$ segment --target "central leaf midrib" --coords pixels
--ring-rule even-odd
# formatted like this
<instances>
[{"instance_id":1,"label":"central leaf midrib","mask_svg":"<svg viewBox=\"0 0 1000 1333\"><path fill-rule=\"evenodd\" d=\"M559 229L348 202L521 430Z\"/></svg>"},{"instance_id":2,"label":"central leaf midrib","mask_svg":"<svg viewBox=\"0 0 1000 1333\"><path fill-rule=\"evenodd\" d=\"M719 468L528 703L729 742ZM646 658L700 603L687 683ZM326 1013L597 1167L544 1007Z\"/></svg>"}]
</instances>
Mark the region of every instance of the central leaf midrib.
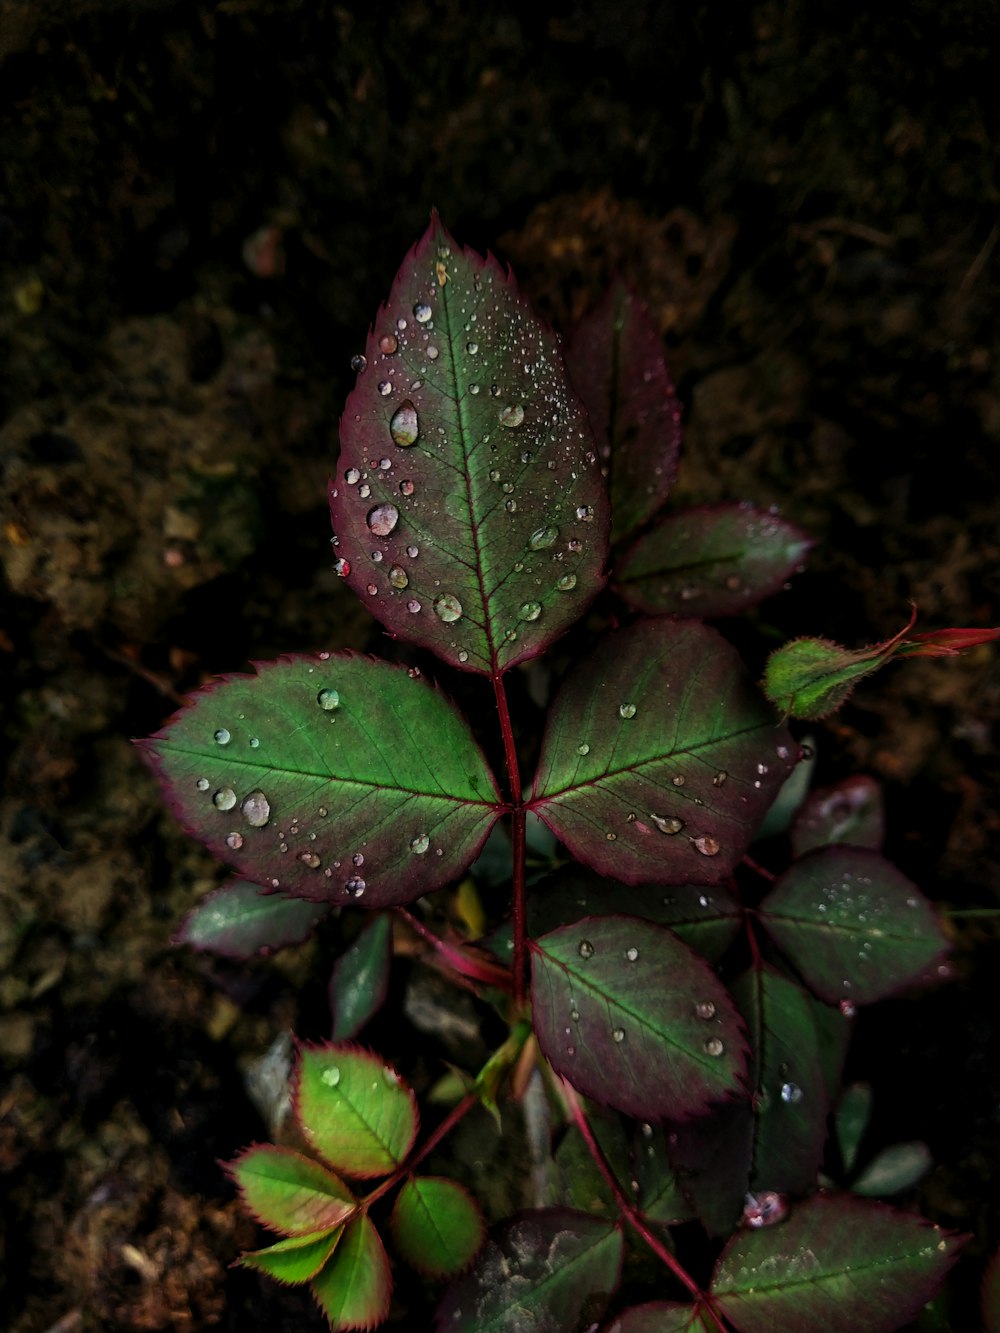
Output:
<instances>
[{"instance_id":1,"label":"central leaf midrib","mask_svg":"<svg viewBox=\"0 0 1000 1333\"><path fill-rule=\"evenodd\" d=\"M389 1144L380 1137L347 1095L347 1091L338 1089L340 1093L339 1099L370 1138L392 1163L397 1164L400 1159L392 1150Z\"/></svg>"},{"instance_id":2,"label":"central leaf midrib","mask_svg":"<svg viewBox=\"0 0 1000 1333\"><path fill-rule=\"evenodd\" d=\"M731 1287L720 1291L713 1287L712 1294L721 1297L728 1295L743 1297L760 1293L773 1294L800 1288L818 1285L844 1279L857 1272L865 1272L891 1265L904 1265L919 1261L921 1256L918 1252L872 1259L860 1262L841 1260L845 1267L801 1277L790 1276L777 1280L771 1285L759 1280L759 1273L755 1280L755 1287L752 1292L747 1288Z\"/></svg>"}]
</instances>

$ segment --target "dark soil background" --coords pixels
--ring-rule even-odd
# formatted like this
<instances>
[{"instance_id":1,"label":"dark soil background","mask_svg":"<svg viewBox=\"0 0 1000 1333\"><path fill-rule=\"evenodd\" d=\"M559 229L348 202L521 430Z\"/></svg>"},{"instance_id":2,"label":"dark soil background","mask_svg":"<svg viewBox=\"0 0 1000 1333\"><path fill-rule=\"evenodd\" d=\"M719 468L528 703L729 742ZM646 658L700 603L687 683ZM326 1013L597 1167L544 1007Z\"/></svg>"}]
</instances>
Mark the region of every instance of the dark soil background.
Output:
<instances>
[{"instance_id":1,"label":"dark soil background","mask_svg":"<svg viewBox=\"0 0 1000 1333\"><path fill-rule=\"evenodd\" d=\"M0 1186L5 1229L0 1324L12 1333L322 1327L308 1300L226 1267L255 1238L215 1162L265 1131L245 1092L240 1068L289 1026L322 1036L316 945L240 970L170 949L175 923L222 872L175 828L129 740L159 727L180 693L206 677L285 650L392 645L362 620L332 572L325 494L352 354L433 205L461 241L502 254L545 314L564 328L620 269L645 296L662 330L686 412L686 442L678 502L744 498L775 505L819 539L806 571L757 618L765 633L822 633L854 646L895 633L917 601L921 627L1000 624L1000 365L998 329L1000 10L980 0L912 0L903 19L840 3L612 4L477 7L449 1L376 6L315 0L0 0L0 1098ZM930 897L958 908L997 906L1000 865L997 655L987 647L950 662L918 661L886 671L816 734L821 781L863 770L885 783L890 854ZM973 1233L957 1279L956 1333L977 1327L969 1306L983 1259L1000 1241L1000 1087L997 940L989 922L958 918L952 982L863 1015L850 1073L873 1080L881 1139L925 1138L937 1164L913 1202L940 1223Z\"/></svg>"}]
</instances>

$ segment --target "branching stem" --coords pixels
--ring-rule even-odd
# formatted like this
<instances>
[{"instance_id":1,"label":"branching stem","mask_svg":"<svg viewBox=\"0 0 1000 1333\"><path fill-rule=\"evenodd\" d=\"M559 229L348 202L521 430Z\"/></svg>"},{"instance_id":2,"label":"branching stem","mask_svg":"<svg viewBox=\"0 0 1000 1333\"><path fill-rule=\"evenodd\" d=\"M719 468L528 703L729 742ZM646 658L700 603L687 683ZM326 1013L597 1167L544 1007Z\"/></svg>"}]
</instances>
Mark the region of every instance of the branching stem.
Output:
<instances>
[{"instance_id":1,"label":"branching stem","mask_svg":"<svg viewBox=\"0 0 1000 1333\"><path fill-rule=\"evenodd\" d=\"M361 1201L362 1207L366 1209L397 1185L399 1181L411 1173L416 1166L447 1136L455 1126L480 1101L478 1093L470 1092L457 1103L445 1118L428 1137L424 1144L401 1165L384 1181Z\"/></svg>"}]
</instances>

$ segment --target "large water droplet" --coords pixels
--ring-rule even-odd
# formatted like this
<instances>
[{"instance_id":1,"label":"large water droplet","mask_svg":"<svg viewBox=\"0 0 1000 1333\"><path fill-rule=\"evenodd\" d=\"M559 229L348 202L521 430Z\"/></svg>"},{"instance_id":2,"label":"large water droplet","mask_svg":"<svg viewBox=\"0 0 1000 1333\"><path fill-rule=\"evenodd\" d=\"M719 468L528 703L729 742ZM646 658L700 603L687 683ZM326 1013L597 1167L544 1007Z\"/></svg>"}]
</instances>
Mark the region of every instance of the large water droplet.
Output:
<instances>
[{"instance_id":1,"label":"large water droplet","mask_svg":"<svg viewBox=\"0 0 1000 1333\"><path fill-rule=\"evenodd\" d=\"M214 739L219 745L223 746L229 744L231 740L231 734L227 728L219 728L214 733Z\"/></svg>"},{"instance_id":2,"label":"large water droplet","mask_svg":"<svg viewBox=\"0 0 1000 1333\"><path fill-rule=\"evenodd\" d=\"M624 1028L617 1027L612 1030L611 1034L614 1041L619 1044L624 1043L626 1035Z\"/></svg>"},{"instance_id":3,"label":"large water droplet","mask_svg":"<svg viewBox=\"0 0 1000 1333\"><path fill-rule=\"evenodd\" d=\"M419 613L421 609L421 603L416 599L409 599L406 604L407 611L413 614Z\"/></svg>"},{"instance_id":4,"label":"large water droplet","mask_svg":"<svg viewBox=\"0 0 1000 1333\"><path fill-rule=\"evenodd\" d=\"M462 603L453 594L441 594L434 600L433 609L438 618L446 623L451 623L460 619L463 613Z\"/></svg>"},{"instance_id":5,"label":"large water droplet","mask_svg":"<svg viewBox=\"0 0 1000 1333\"><path fill-rule=\"evenodd\" d=\"M417 412L412 401L407 398L397 409L389 422L391 438L396 445L402 447L408 447L415 444L419 434L419 424Z\"/></svg>"},{"instance_id":6,"label":"large water droplet","mask_svg":"<svg viewBox=\"0 0 1000 1333\"><path fill-rule=\"evenodd\" d=\"M363 895L367 887L364 879L359 876L352 876L347 882L345 886L348 892L352 893L354 897L359 898Z\"/></svg>"},{"instance_id":7,"label":"large water droplet","mask_svg":"<svg viewBox=\"0 0 1000 1333\"><path fill-rule=\"evenodd\" d=\"M319 867L321 863L319 856L313 852L307 851L298 853L298 860L308 867L314 869Z\"/></svg>"},{"instance_id":8,"label":"large water droplet","mask_svg":"<svg viewBox=\"0 0 1000 1333\"><path fill-rule=\"evenodd\" d=\"M669 835L674 835L680 832L684 826L684 822L676 817L665 817L651 813L650 819L660 832Z\"/></svg>"},{"instance_id":9,"label":"large water droplet","mask_svg":"<svg viewBox=\"0 0 1000 1333\"><path fill-rule=\"evenodd\" d=\"M622 702L619 706L618 711L621 718L627 720L634 718L638 709L635 704L630 702Z\"/></svg>"},{"instance_id":10,"label":"large water droplet","mask_svg":"<svg viewBox=\"0 0 1000 1333\"><path fill-rule=\"evenodd\" d=\"M413 306L413 315L418 324L426 324L430 322L433 313L431 308L427 303L419 302Z\"/></svg>"},{"instance_id":11,"label":"large water droplet","mask_svg":"<svg viewBox=\"0 0 1000 1333\"><path fill-rule=\"evenodd\" d=\"M202 791L202 792L208 790L210 783L207 778L201 778L197 780L196 785L197 790Z\"/></svg>"},{"instance_id":12,"label":"large water droplet","mask_svg":"<svg viewBox=\"0 0 1000 1333\"><path fill-rule=\"evenodd\" d=\"M335 1087L339 1084L341 1077L341 1073L338 1067L332 1065L322 1072L321 1076L321 1082L328 1087Z\"/></svg>"},{"instance_id":13,"label":"large water droplet","mask_svg":"<svg viewBox=\"0 0 1000 1333\"><path fill-rule=\"evenodd\" d=\"M337 690L330 688L324 688L317 694L317 702L323 711L332 711L337 709L340 704L340 697Z\"/></svg>"},{"instance_id":14,"label":"large water droplet","mask_svg":"<svg viewBox=\"0 0 1000 1333\"><path fill-rule=\"evenodd\" d=\"M389 536L398 523L399 511L393 504L383 503L370 510L367 516L367 524L374 536L384 537Z\"/></svg>"},{"instance_id":15,"label":"large water droplet","mask_svg":"<svg viewBox=\"0 0 1000 1333\"><path fill-rule=\"evenodd\" d=\"M530 622L536 621L542 615L542 607L540 603L536 601L529 601L522 604L519 609L519 615L520 619Z\"/></svg>"},{"instance_id":16,"label":"large water droplet","mask_svg":"<svg viewBox=\"0 0 1000 1333\"><path fill-rule=\"evenodd\" d=\"M712 783L716 788L723 786L728 777L728 773L724 770L721 770L713 776Z\"/></svg>"},{"instance_id":17,"label":"large water droplet","mask_svg":"<svg viewBox=\"0 0 1000 1333\"><path fill-rule=\"evenodd\" d=\"M473 355L477 354L479 349L477 342L471 341L466 344L466 349L469 354Z\"/></svg>"},{"instance_id":18,"label":"large water droplet","mask_svg":"<svg viewBox=\"0 0 1000 1333\"><path fill-rule=\"evenodd\" d=\"M587 505L576 508L576 516L580 521L587 522L593 521L594 515L594 511L593 506Z\"/></svg>"},{"instance_id":19,"label":"large water droplet","mask_svg":"<svg viewBox=\"0 0 1000 1333\"><path fill-rule=\"evenodd\" d=\"M263 792L259 790L255 790L247 795L242 802L240 808L245 819L251 827L263 827L269 822L271 811L269 802Z\"/></svg>"},{"instance_id":20,"label":"large water droplet","mask_svg":"<svg viewBox=\"0 0 1000 1333\"><path fill-rule=\"evenodd\" d=\"M381 396L386 397L392 392L392 383L388 380L379 381L378 387L378 391Z\"/></svg>"},{"instance_id":21,"label":"large water droplet","mask_svg":"<svg viewBox=\"0 0 1000 1333\"><path fill-rule=\"evenodd\" d=\"M215 791L212 798L214 806L218 809L224 811L232 810L236 803L236 795L232 788L224 787Z\"/></svg>"},{"instance_id":22,"label":"large water droplet","mask_svg":"<svg viewBox=\"0 0 1000 1333\"><path fill-rule=\"evenodd\" d=\"M702 1020L709 1020L714 1017L716 1010L714 1003L710 1001L703 1001L695 1003L695 1013L698 1018Z\"/></svg>"},{"instance_id":23,"label":"large water droplet","mask_svg":"<svg viewBox=\"0 0 1000 1333\"><path fill-rule=\"evenodd\" d=\"M551 526L537 529L529 539L529 547L534 550L548 549L555 543L559 535L558 528Z\"/></svg>"},{"instance_id":24,"label":"large water droplet","mask_svg":"<svg viewBox=\"0 0 1000 1333\"><path fill-rule=\"evenodd\" d=\"M388 576L390 584L394 588L401 590L407 588L409 581L408 576L402 567L395 565L390 568Z\"/></svg>"},{"instance_id":25,"label":"large water droplet","mask_svg":"<svg viewBox=\"0 0 1000 1333\"><path fill-rule=\"evenodd\" d=\"M718 840L708 835L702 835L693 839L693 845L700 854L707 856L713 856L719 853L720 847Z\"/></svg>"},{"instance_id":26,"label":"large water droplet","mask_svg":"<svg viewBox=\"0 0 1000 1333\"><path fill-rule=\"evenodd\" d=\"M225 840L227 847L233 850L239 850L243 845L244 840L242 836L239 832L234 831L229 833Z\"/></svg>"},{"instance_id":27,"label":"large water droplet","mask_svg":"<svg viewBox=\"0 0 1000 1333\"><path fill-rule=\"evenodd\" d=\"M631 946L625 949L625 957L628 961L632 962L636 961L639 955L638 947Z\"/></svg>"},{"instance_id":28,"label":"large water droplet","mask_svg":"<svg viewBox=\"0 0 1000 1333\"><path fill-rule=\"evenodd\" d=\"M399 490L401 494L408 497L413 495L415 488L413 481L409 479L404 479L399 484Z\"/></svg>"},{"instance_id":29,"label":"large water droplet","mask_svg":"<svg viewBox=\"0 0 1000 1333\"><path fill-rule=\"evenodd\" d=\"M716 1037L708 1038L704 1043L704 1049L706 1053L714 1057L721 1056L725 1048L722 1040Z\"/></svg>"},{"instance_id":30,"label":"large water droplet","mask_svg":"<svg viewBox=\"0 0 1000 1333\"><path fill-rule=\"evenodd\" d=\"M588 959L594 955L594 945L588 940L582 940L578 947L579 956L584 959Z\"/></svg>"},{"instance_id":31,"label":"large water droplet","mask_svg":"<svg viewBox=\"0 0 1000 1333\"><path fill-rule=\"evenodd\" d=\"M783 1103L794 1105L801 1101L803 1096L803 1091L798 1085L790 1082L787 1082L781 1085L780 1094Z\"/></svg>"},{"instance_id":32,"label":"large water droplet","mask_svg":"<svg viewBox=\"0 0 1000 1333\"><path fill-rule=\"evenodd\" d=\"M499 420L502 425L509 428L516 428L521 426L525 418L524 407L519 404L505 406L499 414Z\"/></svg>"},{"instance_id":33,"label":"large water droplet","mask_svg":"<svg viewBox=\"0 0 1000 1333\"><path fill-rule=\"evenodd\" d=\"M568 591L574 589L577 583L577 577L575 573L570 572L560 577L555 586L558 591Z\"/></svg>"},{"instance_id":34,"label":"large water droplet","mask_svg":"<svg viewBox=\"0 0 1000 1333\"><path fill-rule=\"evenodd\" d=\"M590 751L589 743L583 742L577 746L577 753L582 756L588 755Z\"/></svg>"},{"instance_id":35,"label":"large water droplet","mask_svg":"<svg viewBox=\"0 0 1000 1333\"><path fill-rule=\"evenodd\" d=\"M367 366L367 360L365 356L361 354L357 354L351 357L350 362L351 369L358 373L363 372Z\"/></svg>"},{"instance_id":36,"label":"large water droplet","mask_svg":"<svg viewBox=\"0 0 1000 1333\"><path fill-rule=\"evenodd\" d=\"M351 564L345 557L339 557L335 560L333 568L337 576L341 578L346 578L351 573Z\"/></svg>"},{"instance_id":37,"label":"large water droplet","mask_svg":"<svg viewBox=\"0 0 1000 1333\"><path fill-rule=\"evenodd\" d=\"M409 844L410 851L415 854L422 855L428 850L430 843L429 836L425 833L421 833L413 838Z\"/></svg>"},{"instance_id":38,"label":"large water droplet","mask_svg":"<svg viewBox=\"0 0 1000 1333\"><path fill-rule=\"evenodd\" d=\"M397 351L398 345L398 341L395 335L387 334L381 337L379 341L379 349L385 355L392 355Z\"/></svg>"}]
</instances>

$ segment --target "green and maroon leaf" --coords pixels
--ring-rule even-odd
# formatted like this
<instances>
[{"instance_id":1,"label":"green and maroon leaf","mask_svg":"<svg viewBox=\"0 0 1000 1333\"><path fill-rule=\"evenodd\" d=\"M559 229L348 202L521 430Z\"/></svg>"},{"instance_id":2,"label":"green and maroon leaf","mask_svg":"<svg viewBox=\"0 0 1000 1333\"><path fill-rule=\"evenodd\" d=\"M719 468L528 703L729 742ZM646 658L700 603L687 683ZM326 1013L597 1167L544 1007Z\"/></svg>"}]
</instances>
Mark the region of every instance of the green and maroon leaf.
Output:
<instances>
[{"instance_id":1,"label":"green and maroon leaf","mask_svg":"<svg viewBox=\"0 0 1000 1333\"><path fill-rule=\"evenodd\" d=\"M688 510L668 516L639 538L615 570L615 588L631 606L645 613L715 618L738 615L780 590L801 564L813 542L804 532L779 517L746 504L729 504Z\"/></svg>"},{"instance_id":2,"label":"green and maroon leaf","mask_svg":"<svg viewBox=\"0 0 1000 1333\"><path fill-rule=\"evenodd\" d=\"M343 1234L343 1227L287 1238L263 1250L242 1253L239 1265L255 1269L282 1283L290 1285L302 1284L312 1279L329 1259Z\"/></svg>"},{"instance_id":3,"label":"green and maroon leaf","mask_svg":"<svg viewBox=\"0 0 1000 1333\"><path fill-rule=\"evenodd\" d=\"M329 987L329 999L333 1021L332 1038L335 1042L347 1040L355 1036L381 1007L386 996L391 968L391 952L392 930L389 915L382 913L373 917L335 963Z\"/></svg>"},{"instance_id":4,"label":"green and maroon leaf","mask_svg":"<svg viewBox=\"0 0 1000 1333\"><path fill-rule=\"evenodd\" d=\"M413 1092L394 1070L374 1054L351 1045L329 1044L301 1046L294 1082L293 1110L311 1146L329 1163L353 1178L369 1178L386 1174L402 1163L412 1147L418 1128L418 1114Z\"/></svg>"},{"instance_id":5,"label":"green and maroon leaf","mask_svg":"<svg viewBox=\"0 0 1000 1333\"><path fill-rule=\"evenodd\" d=\"M808 853L780 877L760 908L760 918L771 936L797 967L815 994L829 1002L870 1003L918 980L947 950L947 942L930 904L911 881L876 851L833 845Z\"/></svg>"},{"instance_id":6,"label":"green and maroon leaf","mask_svg":"<svg viewBox=\"0 0 1000 1333\"><path fill-rule=\"evenodd\" d=\"M890 1333L908 1322L932 1296L955 1259L961 1242L916 1216L847 1195L819 1196L800 1202L782 1225L741 1232L726 1246L713 1274L711 1292L725 1316L743 1333L836 1333L846 1329L864 1329L866 1333Z\"/></svg>"},{"instance_id":7,"label":"green and maroon leaf","mask_svg":"<svg viewBox=\"0 0 1000 1333\"><path fill-rule=\"evenodd\" d=\"M383 1322L388 1315L392 1289L392 1279L387 1256L377 1231L367 1215L361 1215L345 1226L343 1237L330 1260L313 1280L313 1292L334 1333L344 1330L371 1330Z\"/></svg>"},{"instance_id":8,"label":"green and maroon leaf","mask_svg":"<svg viewBox=\"0 0 1000 1333\"><path fill-rule=\"evenodd\" d=\"M502 1223L495 1236L484 1244L470 1272L449 1287L436 1313L437 1333L556 1333L575 1333L599 1321L619 1281L624 1247L620 1226L567 1209L547 1209L526 1213Z\"/></svg>"},{"instance_id":9,"label":"green and maroon leaf","mask_svg":"<svg viewBox=\"0 0 1000 1333\"><path fill-rule=\"evenodd\" d=\"M622 1312L607 1328L606 1333L718 1333L718 1324L706 1311L702 1302L696 1304L658 1301L634 1307Z\"/></svg>"},{"instance_id":10,"label":"green and maroon leaf","mask_svg":"<svg viewBox=\"0 0 1000 1333\"><path fill-rule=\"evenodd\" d=\"M569 383L557 338L537 317L497 262L457 245L436 217L404 262L386 305L379 311L366 348L367 363L344 407L338 475L331 486L331 511L340 551L338 568L369 610L394 634L429 648L453 665L485 674L503 670L538 653L577 619L602 585L607 546L608 501L586 412Z\"/></svg>"},{"instance_id":11,"label":"green and maroon leaf","mask_svg":"<svg viewBox=\"0 0 1000 1333\"><path fill-rule=\"evenodd\" d=\"M531 806L577 858L601 873L629 883L718 883L731 874L798 755L797 746L749 681L737 653L715 631L700 623L666 618L641 622L611 634L568 676L549 713Z\"/></svg>"},{"instance_id":12,"label":"green and maroon leaf","mask_svg":"<svg viewBox=\"0 0 1000 1333\"><path fill-rule=\"evenodd\" d=\"M298 898L371 907L407 902L458 877L475 857L498 814L499 801L495 781L462 716L438 691L402 668L346 653L284 659L257 667L257 675L225 677L202 690L151 740L140 742L182 823L246 878Z\"/></svg>"},{"instance_id":13,"label":"green and maroon leaf","mask_svg":"<svg viewBox=\"0 0 1000 1333\"><path fill-rule=\"evenodd\" d=\"M327 904L289 898L247 882L233 879L211 893L186 916L174 938L174 943L236 959L247 959L258 953L272 953L282 948L303 942L329 910Z\"/></svg>"},{"instance_id":14,"label":"green and maroon leaf","mask_svg":"<svg viewBox=\"0 0 1000 1333\"><path fill-rule=\"evenodd\" d=\"M669 930L630 916L587 918L530 942L533 1022L540 1047L554 1069L588 1097L643 1120L685 1120L732 1095L745 1071L747 1051L741 1022L734 1003L711 968Z\"/></svg>"},{"instance_id":15,"label":"green and maroon leaf","mask_svg":"<svg viewBox=\"0 0 1000 1333\"><path fill-rule=\"evenodd\" d=\"M676 1127L670 1135L670 1151L682 1189L709 1235L715 1237L729 1236L741 1216L747 1192L753 1148L753 1119L749 1098L722 1105L710 1115Z\"/></svg>"},{"instance_id":16,"label":"green and maroon leaf","mask_svg":"<svg viewBox=\"0 0 1000 1333\"><path fill-rule=\"evenodd\" d=\"M634 1178L638 1188L639 1205L645 1217L652 1220L672 1224L688 1220L694 1215L692 1207L684 1192L669 1150L669 1136L665 1128L644 1122L635 1131L633 1150Z\"/></svg>"},{"instance_id":17,"label":"green and maroon leaf","mask_svg":"<svg viewBox=\"0 0 1000 1333\"><path fill-rule=\"evenodd\" d=\"M324 1166L292 1150L270 1145L253 1145L228 1164L228 1171L239 1189L243 1205L266 1227L290 1235L305 1236L337 1226L355 1210L358 1202L345 1184Z\"/></svg>"},{"instance_id":18,"label":"green and maroon leaf","mask_svg":"<svg viewBox=\"0 0 1000 1333\"><path fill-rule=\"evenodd\" d=\"M872 1159L857 1178L851 1182L852 1193L867 1197L890 1197L912 1188L926 1176L933 1166L933 1157L927 1145L920 1141L908 1141L889 1145Z\"/></svg>"},{"instance_id":19,"label":"green and maroon leaf","mask_svg":"<svg viewBox=\"0 0 1000 1333\"><path fill-rule=\"evenodd\" d=\"M401 1256L416 1269L435 1277L443 1277L460 1273L471 1263L484 1239L486 1229L481 1207L467 1189L456 1181L441 1177L411 1177L402 1184L390 1219L394 1238Z\"/></svg>"},{"instance_id":20,"label":"green and maroon leaf","mask_svg":"<svg viewBox=\"0 0 1000 1333\"><path fill-rule=\"evenodd\" d=\"M884 810L881 787L874 779L865 775L854 775L832 786L815 790L806 799L795 816L790 832L793 853L797 858L818 847L837 844L880 850L884 839Z\"/></svg>"},{"instance_id":21,"label":"green and maroon leaf","mask_svg":"<svg viewBox=\"0 0 1000 1333\"><path fill-rule=\"evenodd\" d=\"M619 1215L619 1207L603 1173L598 1166L577 1126L570 1121L553 1157L554 1172L549 1171L549 1190L544 1199L545 1203L573 1208L592 1215L615 1218ZM591 1104L587 1109L587 1119L594 1137L616 1177L621 1183L630 1180L634 1176L630 1145L623 1126L622 1117Z\"/></svg>"},{"instance_id":22,"label":"green and maroon leaf","mask_svg":"<svg viewBox=\"0 0 1000 1333\"><path fill-rule=\"evenodd\" d=\"M819 1039L813 1016L815 1000L795 983L767 965L750 968L732 985L732 993L746 1021L752 1054L751 1090L754 1115L754 1144L750 1181L752 1189L801 1194L814 1185L822 1159L831 1102L819 1056Z\"/></svg>"},{"instance_id":23,"label":"green and maroon leaf","mask_svg":"<svg viewBox=\"0 0 1000 1333\"><path fill-rule=\"evenodd\" d=\"M588 411L597 440L599 458L607 473L611 500L613 541L621 541L648 521L665 503L676 476L681 436L681 410L664 360L661 338L646 305L621 278L614 279L600 303L574 327L567 340L565 355L570 376Z\"/></svg>"}]
</instances>

